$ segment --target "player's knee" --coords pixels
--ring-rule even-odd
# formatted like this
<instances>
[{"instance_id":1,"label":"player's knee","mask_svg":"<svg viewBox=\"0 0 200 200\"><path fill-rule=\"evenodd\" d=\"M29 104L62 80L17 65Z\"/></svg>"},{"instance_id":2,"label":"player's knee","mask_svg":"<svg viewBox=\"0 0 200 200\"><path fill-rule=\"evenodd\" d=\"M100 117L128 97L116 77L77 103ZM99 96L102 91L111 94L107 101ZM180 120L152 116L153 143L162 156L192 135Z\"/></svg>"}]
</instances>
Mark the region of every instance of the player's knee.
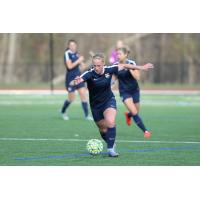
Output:
<instances>
[{"instance_id":1,"label":"player's knee","mask_svg":"<svg viewBox=\"0 0 200 200\"><path fill-rule=\"evenodd\" d=\"M131 112L131 113L133 116L138 114L138 111L136 110L134 111Z\"/></svg>"},{"instance_id":2,"label":"player's knee","mask_svg":"<svg viewBox=\"0 0 200 200\"><path fill-rule=\"evenodd\" d=\"M113 119L109 119L105 122L107 122L107 127L109 128L113 128L115 125L115 120Z\"/></svg>"},{"instance_id":3,"label":"player's knee","mask_svg":"<svg viewBox=\"0 0 200 200\"><path fill-rule=\"evenodd\" d=\"M82 101L86 102L87 100L86 96L84 95L82 96L80 96L81 101Z\"/></svg>"},{"instance_id":4,"label":"player's knee","mask_svg":"<svg viewBox=\"0 0 200 200\"><path fill-rule=\"evenodd\" d=\"M68 98L71 103L75 100L75 97L70 97Z\"/></svg>"},{"instance_id":5,"label":"player's knee","mask_svg":"<svg viewBox=\"0 0 200 200\"><path fill-rule=\"evenodd\" d=\"M107 132L107 128L101 127L103 128L99 128L99 131L102 133L106 133Z\"/></svg>"},{"instance_id":6,"label":"player's knee","mask_svg":"<svg viewBox=\"0 0 200 200\"><path fill-rule=\"evenodd\" d=\"M72 99L67 100L71 103L75 100L73 99Z\"/></svg>"},{"instance_id":7,"label":"player's knee","mask_svg":"<svg viewBox=\"0 0 200 200\"><path fill-rule=\"evenodd\" d=\"M107 127L106 126L102 124L98 124L97 126L98 126L100 132L105 133L107 132Z\"/></svg>"}]
</instances>

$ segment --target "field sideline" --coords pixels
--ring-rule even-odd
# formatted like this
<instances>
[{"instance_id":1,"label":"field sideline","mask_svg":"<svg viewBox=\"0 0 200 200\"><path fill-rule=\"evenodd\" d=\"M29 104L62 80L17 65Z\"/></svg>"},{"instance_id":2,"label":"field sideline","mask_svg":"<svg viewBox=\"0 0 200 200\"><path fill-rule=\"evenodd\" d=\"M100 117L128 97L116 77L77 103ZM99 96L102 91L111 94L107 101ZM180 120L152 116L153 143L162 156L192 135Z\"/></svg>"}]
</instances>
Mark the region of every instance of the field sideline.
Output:
<instances>
[{"instance_id":1,"label":"field sideline","mask_svg":"<svg viewBox=\"0 0 200 200\"><path fill-rule=\"evenodd\" d=\"M64 89L57 89L53 90L53 93L51 90L43 89L0 89L0 95L3 94L19 95L28 94L49 94L66 94L66 90ZM144 89L146 90L141 90L141 94L156 94L165 95L163 94L172 95L179 95L177 94L184 95L194 95L192 94L200 95L200 90L194 89L170 89L172 90L166 89ZM115 94L118 94L118 91L114 90Z\"/></svg>"},{"instance_id":2,"label":"field sideline","mask_svg":"<svg viewBox=\"0 0 200 200\"><path fill-rule=\"evenodd\" d=\"M65 94L64 90L59 90L51 94L46 90L20 90L12 91L0 90L0 108L1 112L0 117L0 165L140 165L147 166L151 165L155 166L166 165L200 165L199 155L200 153L200 133L199 129L200 119L200 93L198 90L192 91L171 91L164 92L156 90L152 91L142 91L141 104L141 115L147 127L151 130L153 134L151 140L145 140L142 135L141 131L134 125L128 128L125 123L123 113L125 109L117 93L116 96L118 106L117 125L117 148L120 154L120 158L114 159L108 158L105 154L105 147L102 154L94 157L88 154L85 148L87 140L94 138L100 139L99 133L94 123L84 120L79 98L70 106L69 111L70 121L63 121L59 114L59 110L65 98Z\"/></svg>"}]
</instances>

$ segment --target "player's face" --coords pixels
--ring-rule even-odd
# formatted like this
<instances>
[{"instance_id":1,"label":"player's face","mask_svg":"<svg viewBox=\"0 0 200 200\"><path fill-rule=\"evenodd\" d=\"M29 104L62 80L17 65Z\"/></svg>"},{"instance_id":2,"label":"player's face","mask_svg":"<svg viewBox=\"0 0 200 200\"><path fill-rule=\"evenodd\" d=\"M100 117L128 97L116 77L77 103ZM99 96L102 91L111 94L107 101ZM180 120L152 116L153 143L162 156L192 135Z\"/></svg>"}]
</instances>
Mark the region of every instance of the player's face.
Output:
<instances>
[{"instance_id":1,"label":"player's face","mask_svg":"<svg viewBox=\"0 0 200 200\"><path fill-rule=\"evenodd\" d=\"M102 74L103 72L104 62L100 59L94 59L93 62L93 67L96 73L98 74Z\"/></svg>"},{"instance_id":2,"label":"player's face","mask_svg":"<svg viewBox=\"0 0 200 200\"><path fill-rule=\"evenodd\" d=\"M117 49L120 48L122 48L124 46L123 41L119 40L118 40L116 45Z\"/></svg>"},{"instance_id":3,"label":"player's face","mask_svg":"<svg viewBox=\"0 0 200 200\"><path fill-rule=\"evenodd\" d=\"M128 55L123 52L124 51L118 50L117 53L117 57L120 63L121 62L122 62L126 60L127 56Z\"/></svg>"},{"instance_id":4,"label":"player's face","mask_svg":"<svg viewBox=\"0 0 200 200\"><path fill-rule=\"evenodd\" d=\"M72 52L76 52L77 50L77 44L74 42L70 42L69 47L69 48Z\"/></svg>"}]
</instances>

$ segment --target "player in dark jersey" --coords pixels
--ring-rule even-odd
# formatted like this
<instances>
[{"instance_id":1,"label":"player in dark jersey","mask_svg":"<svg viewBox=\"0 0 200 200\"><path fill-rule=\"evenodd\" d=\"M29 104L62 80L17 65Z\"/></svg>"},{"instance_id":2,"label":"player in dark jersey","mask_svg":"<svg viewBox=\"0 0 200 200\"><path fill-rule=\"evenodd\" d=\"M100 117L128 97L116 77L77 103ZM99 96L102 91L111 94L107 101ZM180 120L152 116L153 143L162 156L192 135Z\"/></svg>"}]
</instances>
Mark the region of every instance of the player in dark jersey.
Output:
<instances>
[{"instance_id":1,"label":"player in dark jersey","mask_svg":"<svg viewBox=\"0 0 200 200\"><path fill-rule=\"evenodd\" d=\"M85 119L89 120L93 120L92 119L89 115L88 106L86 95L86 88L84 83L79 84L81 85L75 86L73 87L69 85L70 82L76 78L74 77L80 76L81 72L80 71L80 65L83 64L84 58L84 57L79 55L77 52L77 42L74 40L69 40L68 43L68 47L65 52L64 57L64 61L66 68L66 72L65 85L68 92L68 99L66 100L65 101L61 110L61 113L64 120L68 120L69 118L66 112L66 110L69 106L75 99L75 90L77 90L80 96L81 101L83 110L84 111Z\"/></svg>"},{"instance_id":2,"label":"player in dark jersey","mask_svg":"<svg viewBox=\"0 0 200 200\"><path fill-rule=\"evenodd\" d=\"M140 89L138 84L137 79L139 79L139 71L137 70L130 70L123 67L119 67L118 70L119 90L120 95L124 104L129 111L130 112L125 112L126 122L129 126L130 126L132 122L132 118L140 129L143 131L145 139L146 138L150 138L151 134L146 128L140 116L139 115ZM129 60L128 57L128 50L125 48L121 48L117 50L118 60L120 60L114 64L118 65L119 63L123 64L124 63L136 66L136 65L135 61ZM153 65L150 63L148 63L143 66L149 66L149 68L153 68Z\"/></svg>"},{"instance_id":3,"label":"player in dark jersey","mask_svg":"<svg viewBox=\"0 0 200 200\"><path fill-rule=\"evenodd\" d=\"M90 105L93 117L96 124L99 129L102 139L107 143L108 153L109 157L116 157L119 155L115 151L114 146L116 134L115 118L117 113L116 108L116 101L113 93L111 89L111 78L113 74L118 72L118 67L122 67L121 64L111 66L104 66L105 60L103 54L94 55L92 60L93 68L87 71L73 81L72 80L71 85L75 85L77 86L83 83L84 81L87 82L87 86L89 91L89 97ZM145 68L132 65L126 65L122 64L125 67L131 69L145 69Z\"/></svg>"}]
</instances>

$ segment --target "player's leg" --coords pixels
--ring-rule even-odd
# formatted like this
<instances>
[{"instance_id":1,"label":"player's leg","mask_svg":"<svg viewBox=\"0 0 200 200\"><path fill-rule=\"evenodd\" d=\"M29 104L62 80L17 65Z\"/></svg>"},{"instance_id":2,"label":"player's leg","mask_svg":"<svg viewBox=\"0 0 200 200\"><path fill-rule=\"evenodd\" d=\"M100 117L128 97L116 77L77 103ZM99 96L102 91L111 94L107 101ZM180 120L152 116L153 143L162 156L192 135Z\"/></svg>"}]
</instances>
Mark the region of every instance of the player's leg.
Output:
<instances>
[{"instance_id":1,"label":"player's leg","mask_svg":"<svg viewBox=\"0 0 200 200\"><path fill-rule=\"evenodd\" d=\"M95 122L99 130L100 134L102 138L106 143L107 144L106 134L107 130L107 127L104 119L101 120L96 122Z\"/></svg>"},{"instance_id":2,"label":"player's leg","mask_svg":"<svg viewBox=\"0 0 200 200\"><path fill-rule=\"evenodd\" d=\"M107 127L106 138L107 143L108 153L110 157L117 157L119 154L115 152L114 146L115 142L116 134L116 123L115 125L116 116L117 112L115 108L110 107L106 109L103 114L104 115L105 123Z\"/></svg>"},{"instance_id":3,"label":"player's leg","mask_svg":"<svg viewBox=\"0 0 200 200\"><path fill-rule=\"evenodd\" d=\"M127 125L130 126L132 123L132 116L131 112L125 112L124 115L125 113L125 117ZM121 96L123 102L123 104L125 100L129 98L133 98L132 97L130 94L126 93L123 93L119 96Z\"/></svg>"},{"instance_id":4,"label":"player's leg","mask_svg":"<svg viewBox=\"0 0 200 200\"><path fill-rule=\"evenodd\" d=\"M115 108L108 108L104 111L103 116L104 114L104 118L107 128L111 128L115 127L115 123L116 117L117 112Z\"/></svg>"},{"instance_id":5,"label":"player's leg","mask_svg":"<svg viewBox=\"0 0 200 200\"><path fill-rule=\"evenodd\" d=\"M125 116L127 125L131 126L130 125L132 124L132 118L134 113L135 116L138 112L137 109L138 108L133 105L134 104L133 101L132 97L129 96L129 97L124 98L123 101L124 104L128 110L128 112L125 112Z\"/></svg>"},{"instance_id":6,"label":"player's leg","mask_svg":"<svg viewBox=\"0 0 200 200\"><path fill-rule=\"evenodd\" d=\"M115 122L116 114L116 101L114 97L112 99L100 108L96 109L93 107L91 107L92 114L95 122L99 129L101 136L107 144L108 150L108 155L111 157L117 157L118 155L115 151L113 146L114 146L116 134Z\"/></svg>"},{"instance_id":7,"label":"player's leg","mask_svg":"<svg viewBox=\"0 0 200 200\"><path fill-rule=\"evenodd\" d=\"M139 103L135 103L136 108L137 110L138 115L139 114L140 108L140 103L138 102Z\"/></svg>"},{"instance_id":8,"label":"player's leg","mask_svg":"<svg viewBox=\"0 0 200 200\"><path fill-rule=\"evenodd\" d=\"M132 97L128 97L130 98L126 98L123 102L127 109L128 109L130 117L132 117L134 115L138 114L137 108L133 101Z\"/></svg>"},{"instance_id":9,"label":"player's leg","mask_svg":"<svg viewBox=\"0 0 200 200\"><path fill-rule=\"evenodd\" d=\"M74 91L72 92L68 92L68 99L66 100L65 101L62 107L61 112L62 115L64 120L68 120L69 118L67 114L65 113L67 109L70 105L75 99L75 92Z\"/></svg>"},{"instance_id":10,"label":"player's leg","mask_svg":"<svg viewBox=\"0 0 200 200\"><path fill-rule=\"evenodd\" d=\"M132 113L130 112L125 112L124 115L125 113L126 122L129 127L132 123ZM137 109L137 113L139 113L140 108L140 104L139 103L135 103L136 109Z\"/></svg>"},{"instance_id":11,"label":"player's leg","mask_svg":"<svg viewBox=\"0 0 200 200\"><path fill-rule=\"evenodd\" d=\"M123 103L126 99L131 98L132 98L133 101L136 107L137 111L137 113L139 113L139 109L140 95L140 91L138 88L135 92L134 90L134 93L123 93L122 95L123 99ZM125 112L125 116L127 125L129 125L129 127L132 123L132 113L130 112Z\"/></svg>"},{"instance_id":12,"label":"player's leg","mask_svg":"<svg viewBox=\"0 0 200 200\"><path fill-rule=\"evenodd\" d=\"M104 118L103 113L101 109L97 109L93 107L91 107L91 110L93 118L99 130L101 136L103 140L107 143L105 135L107 131L107 129Z\"/></svg>"},{"instance_id":13,"label":"player's leg","mask_svg":"<svg viewBox=\"0 0 200 200\"><path fill-rule=\"evenodd\" d=\"M82 87L78 89L78 92L81 100L82 108L84 112L85 118L88 120L93 120L89 115L89 111L88 106L89 108L86 95L86 88L84 87Z\"/></svg>"},{"instance_id":14,"label":"player's leg","mask_svg":"<svg viewBox=\"0 0 200 200\"><path fill-rule=\"evenodd\" d=\"M150 133L146 128L143 122L138 113L139 105L139 103L135 104L133 101L133 98L128 98L124 100L124 103L126 107L129 111L129 115L132 115L133 119L139 128L144 132L144 136L145 138L149 138L151 135Z\"/></svg>"},{"instance_id":15,"label":"player's leg","mask_svg":"<svg viewBox=\"0 0 200 200\"><path fill-rule=\"evenodd\" d=\"M65 113L67 109L74 100L75 98L75 88L71 86L70 87L70 83L73 79L68 75L70 74L67 74L65 80L65 86L68 93L68 98L65 100L63 105L61 109L61 113L64 120L68 120L69 118L67 114L68 113Z\"/></svg>"},{"instance_id":16,"label":"player's leg","mask_svg":"<svg viewBox=\"0 0 200 200\"><path fill-rule=\"evenodd\" d=\"M133 101L136 107L138 115L139 117L140 106L140 102L139 104L140 100L140 90L138 90L133 94L132 99L133 97ZM151 136L151 134L147 129L144 133L144 137L146 138L150 138Z\"/></svg>"}]
</instances>

